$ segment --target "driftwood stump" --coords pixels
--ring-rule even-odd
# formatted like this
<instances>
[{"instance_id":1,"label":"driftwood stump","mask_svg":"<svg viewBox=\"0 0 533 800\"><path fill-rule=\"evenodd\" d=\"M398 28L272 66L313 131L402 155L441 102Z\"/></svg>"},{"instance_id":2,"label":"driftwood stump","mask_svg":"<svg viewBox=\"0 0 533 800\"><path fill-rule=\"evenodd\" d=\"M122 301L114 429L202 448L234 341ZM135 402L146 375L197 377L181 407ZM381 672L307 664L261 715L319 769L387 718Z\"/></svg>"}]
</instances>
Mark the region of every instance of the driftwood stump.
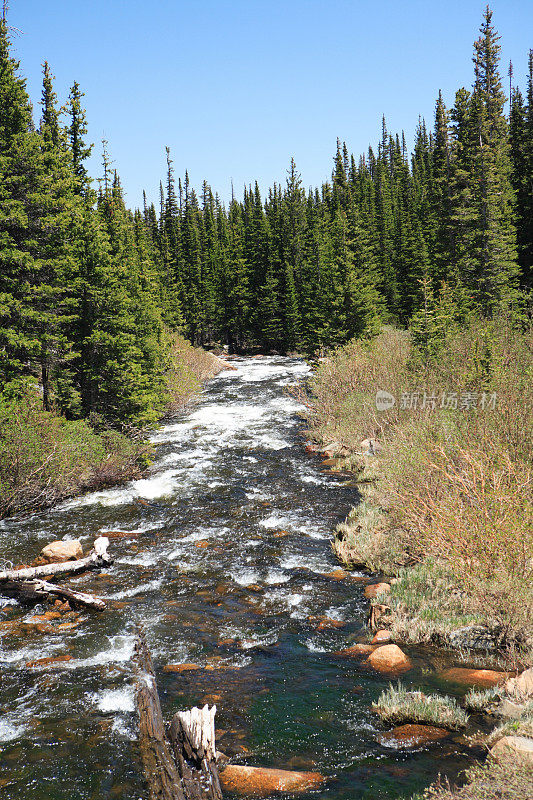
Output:
<instances>
[{"instance_id":1,"label":"driftwood stump","mask_svg":"<svg viewBox=\"0 0 533 800\"><path fill-rule=\"evenodd\" d=\"M206 704L202 710L195 707L188 711L176 713L168 730L168 737L172 745L174 757L178 767L187 800L220 800L222 795L216 762L215 733L214 721L216 712L216 705L210 709Z\"/></svg>"},{"instance_id":2,"label":"driftwood stump","mask_svg":"<svg viewBox=\"0 0 533 800\"><path fill-rule=\"evenodd\" d=\"M214 721L216 707L200 709L196 708L175 715L165 735L165 730L152 659L141 628L139 628L135 651L136 687L136 705L139 716L139 742L144 773L150 792L150 800L221 800L222 796L216 764Z\"/></svg>"}]
</instances>

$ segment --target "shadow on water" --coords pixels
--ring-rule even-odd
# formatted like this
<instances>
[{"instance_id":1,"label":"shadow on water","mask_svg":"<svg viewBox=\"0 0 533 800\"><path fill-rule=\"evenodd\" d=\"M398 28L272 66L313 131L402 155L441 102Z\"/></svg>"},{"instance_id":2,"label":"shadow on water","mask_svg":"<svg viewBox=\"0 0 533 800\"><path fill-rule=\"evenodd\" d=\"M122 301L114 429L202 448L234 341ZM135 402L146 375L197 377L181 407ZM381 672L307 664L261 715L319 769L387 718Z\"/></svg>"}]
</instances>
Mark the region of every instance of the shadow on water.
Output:
<instances>
[{"instance_id":1,"label":"shadow on water","mask_svg":"<svg viewBox=\"0 0 533 800\"><path fill-rule=\"evenodd\" d=\"M45 543L64 536L81 538L87 549L96 534L119 530L128 534L111 540L116 562L105 574L75 577L70 584L109 597L111 607L101 615L82 614L67 630L54 624L42 633L24 623L34 614L12 604L1 609L2 621L18 620L14 626L0 624L1 646L0 788L3 796L23 800L83 800L106 798L133 800L145 796L135 746L135 721L131 675L134 624L142 619L154 654L165 715L192 704L217 702L217 746L238 763L322 771L329 781L311 796L336 800L406 797L430 783L440 771L453 777L470 762L463 744L452 737L436 747L412 752L380 744L381 724L368 708L389 681L334 653L364 636L365 608L361 582L329 574L339 567L330 548L331 530L357 500L356 490L341 478L322 471L319 461L305 456L299 434L298 405L285 388L307 374L302 360L279 357L236 359L237 371L223 373L204 391L200 403L182 417L170 421L153 436L158 456L150 476L125 486L76 499L46 513L0 525L0 550L16 562L33 558ZM415 667L405 681L421 687L428 686L430 655L412 651ZM63 654L72 657L53 668L25 666L33 660ZM162 670L170 664L190 664L183 672ZM321 616L339 624L318 630Z\"/></svg>"}]
</instances>

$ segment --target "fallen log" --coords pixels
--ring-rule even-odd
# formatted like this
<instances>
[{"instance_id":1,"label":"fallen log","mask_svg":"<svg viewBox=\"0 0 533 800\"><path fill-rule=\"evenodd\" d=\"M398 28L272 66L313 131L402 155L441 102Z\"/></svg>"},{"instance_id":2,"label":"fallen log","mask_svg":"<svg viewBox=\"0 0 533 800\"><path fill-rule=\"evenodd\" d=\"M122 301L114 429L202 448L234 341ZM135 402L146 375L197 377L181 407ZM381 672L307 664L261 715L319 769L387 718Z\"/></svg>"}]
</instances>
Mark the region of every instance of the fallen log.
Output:
<instances>
[{"instance_id":1,"label":"fallen log","mask_svg":"<svg viewBox=\"0 0 533 800\"><path fill-rule=\"evenodd\" d=\"M174 716L168 731L168 735L181 778L187 800L221 800L222 796L216 761L215 734L214 722L216 711L216 705L210 709L206 704L201 710L196 707L184 712L177 712Z\"/></svg>"},{"instance_id":2,"label":"fallen log","mask_svg":"<svg viewBox=\"0 0 533 800\"><path fill-rule=\"evenodd\" d=\"M0 572L0 583L7 581L19 581L30 580L43 576L47 576L69 574L76 574L91 569L97 569L107 566L113 562L112 558L107 552L107 548L109 544L107 537L98 537L94 543L94 548L86 557L78 560L58 563L54 563L33 567L26 567L19 569L4 570Z\"/></svg>"},{"instance_id":3,"label":"fallen log","mask_svg":"<svg viewBox=\"0 0 533 800\"><path fill-rule=\"evenodd\" d=\"M43 580L36 579L34 580L3 580L0 586L0 593L11 597L15 597L22 602L40 602L47 599L60 598L67 600L75 606L81 606L101 611L107 607L104 600L94 595L59 586Z\"/></svg>"},{"instance_id":4,"label":"fallen log","mask_svg":"<svg viewBox=\"0 0 533 800\"><path fill-rule=\"evenodd\" d=\"M215 734L214 721L216 705L210 709L207 705L201 710L197 708L175 714L169 728L165 731L152 660L141 628L139 628L135 651L136 687L136 705L139 716L139 741L145 777L148 782L151 800L223 800L216 763Z\"/></svg>"},{"instance_id":5,"label":"fallen log","mask_svg":"<svg viewBox=\"0 0 533 800\"><path fill-rule=\"evenodd\" d=\"M149 789L150 800L186 800L181 783L181 779L172 753L166 740L163 720L152 660L142 630L139 628L135 651L135 664L136 680L135 697L139 720L139 743L144 773Z\"/></svg>"}]
</instances>

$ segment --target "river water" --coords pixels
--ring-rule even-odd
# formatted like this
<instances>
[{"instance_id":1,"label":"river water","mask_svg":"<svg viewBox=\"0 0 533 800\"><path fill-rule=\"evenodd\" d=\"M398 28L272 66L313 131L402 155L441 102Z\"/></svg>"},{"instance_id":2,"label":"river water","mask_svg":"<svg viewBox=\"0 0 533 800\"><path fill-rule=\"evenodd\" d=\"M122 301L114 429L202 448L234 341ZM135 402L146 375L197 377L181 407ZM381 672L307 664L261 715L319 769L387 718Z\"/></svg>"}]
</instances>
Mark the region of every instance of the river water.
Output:
<instances>
[{"instance_id":1,"label":"river water","mask_svg":"<svg viewBox=\"0 0 533 800\"><path fill-rule=\"evenodd\" d=\"M338 800L410 797L442 772L453 776L468 763L457 740L414 751L379 741L384 728L369 708L389 681L355 660L334 653L365 638L364 580L330 574L339 568L330 546L332 530L358 499L352 483L323 469L319 459L307 456L302 445L298 403L287 393L287 387L303 379L309 368L300 359L264 357L235 359L236 370L222 373L210 383L193 409L163 426L153 437L157 456L148 478L72 500L48 512L0 524L0 550L16 563L32 560L46 543L59 538L80 538L87 551L96 535L119 531L128 534L110 538L115 564L102 574L91 573L72 579L69 585L109 598L109 610L51 621L39 632L30 621L35 612L13 604L2 605L0 620L20 625L0 624L0 796L20 800L135 800L146 797L135 746L136 724L131 683L135 623L142 621L154 657L164 714L207 702L217 704L217 746L237 763L319 771L328 778L323 787L308 796ZM439 654L410 650L415 666L405 679L408 684L431 689ZM71 656L55 666L26 666L47 656ZM196 665L180 672L163 671L166 665Z\"/></svg>"}]
</instances>

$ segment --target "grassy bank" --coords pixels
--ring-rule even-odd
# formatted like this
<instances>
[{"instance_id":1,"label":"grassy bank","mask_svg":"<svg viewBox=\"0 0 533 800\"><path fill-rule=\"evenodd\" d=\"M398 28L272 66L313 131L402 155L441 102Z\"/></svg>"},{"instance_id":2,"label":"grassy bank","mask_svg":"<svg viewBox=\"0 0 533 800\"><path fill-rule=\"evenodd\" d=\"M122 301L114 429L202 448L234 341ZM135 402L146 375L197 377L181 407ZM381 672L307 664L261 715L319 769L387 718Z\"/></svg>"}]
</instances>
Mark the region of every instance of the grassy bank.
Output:
<instances>
[{"instance_id":1,"label":"grassy bank","mask_svg":"<svg viewBox=\"0 0 533 800\"><path fill-rule=\"evenodd\" d=\"M100 489L140 476L150 462L151 448L143 431L132 429L122 431L106 428L104 420L68 420L55 410L43 411L41 392L34 380L21 383L0 395L0 518L17 513L43 509L67 497L90 490ZM166 408L168 413L174 413L184 408L200 389L203 383L225 368L222 361L206 351L193 347L181 337L175 337L167 378L168 388Z\"/></svg>"},{"instance_id":2,"label":"grassy bank","mask_svg":"<svg viewBox=\"0 0 533 800\"><path fill-rule=\"evenodd\" d=\"M390 593L393 632L396 638L461 645L453 637L459 629L485 628L499 642L520 651L522 660L530 660L533 647L533 512L532 473L533 453L533 336L501 319L492 322L473 319L468 325L444 338L430 354L415 346L406 332L387 329L369 343L351 342L321 363L304 398L307 405L308 436L320 446L341 455L340 465L358 474L364 500L338 529L334 547L344 562L397 576ZM395 404L383 411L376 408L376 393L383 389L395 398Z\"/></svg>"}]
</instances>

